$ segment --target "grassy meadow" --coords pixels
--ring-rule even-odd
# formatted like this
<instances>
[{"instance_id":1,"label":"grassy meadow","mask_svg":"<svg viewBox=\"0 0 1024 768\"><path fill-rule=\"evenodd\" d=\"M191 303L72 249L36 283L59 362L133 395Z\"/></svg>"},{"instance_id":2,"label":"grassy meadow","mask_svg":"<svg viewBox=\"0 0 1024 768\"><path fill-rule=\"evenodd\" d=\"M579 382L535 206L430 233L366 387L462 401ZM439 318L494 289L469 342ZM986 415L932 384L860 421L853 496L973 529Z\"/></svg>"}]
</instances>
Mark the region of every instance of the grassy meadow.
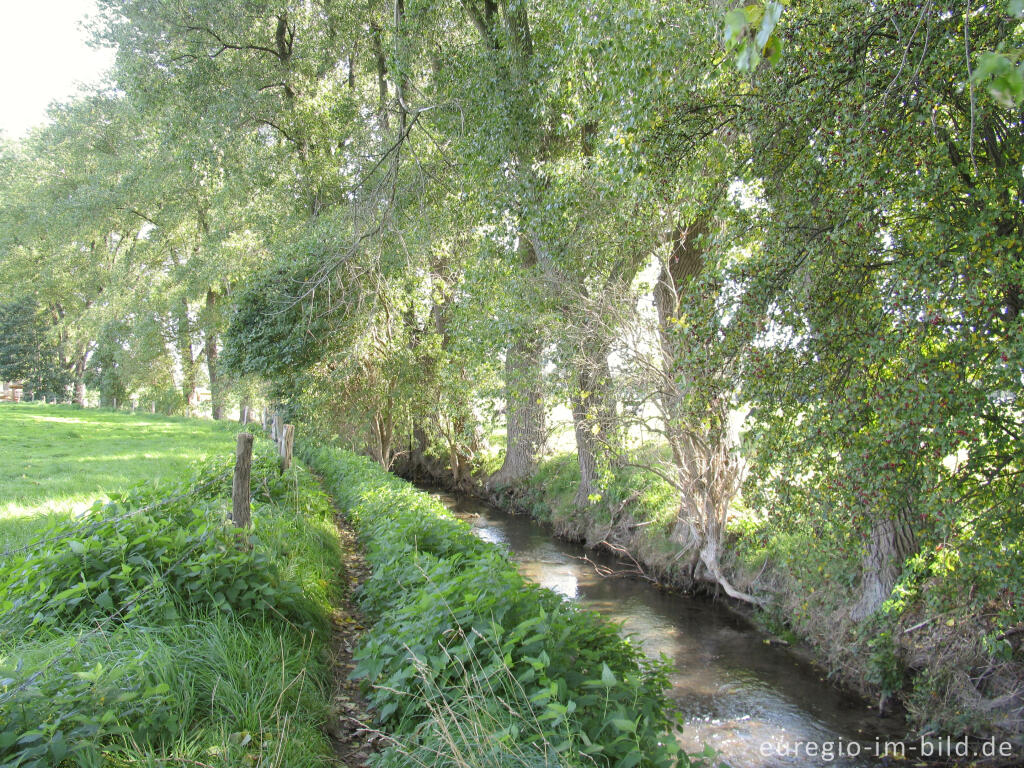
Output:
<instances>
[{"instance_id":1,"label":"grassy meadow","mask_svg":"<svg viewBox=\"0 0 1024 768\"><path fill-rule=\"evenodd\" d=\"M193 463L233 452L235 428L228 424L162 416L29 403L11 404L0 404L0 551L24 545L53 518L83 511L99 498L143 482L158 484L187 476Z\"/></svg>"}]
</instances>

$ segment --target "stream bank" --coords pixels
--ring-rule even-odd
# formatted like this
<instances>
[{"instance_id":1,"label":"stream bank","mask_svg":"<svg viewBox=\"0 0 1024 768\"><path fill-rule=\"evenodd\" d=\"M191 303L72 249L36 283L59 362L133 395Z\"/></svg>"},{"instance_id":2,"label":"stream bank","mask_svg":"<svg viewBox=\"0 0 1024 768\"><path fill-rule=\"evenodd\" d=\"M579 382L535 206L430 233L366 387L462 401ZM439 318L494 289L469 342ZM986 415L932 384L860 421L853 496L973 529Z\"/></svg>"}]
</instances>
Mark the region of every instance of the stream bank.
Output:
<instances>
[{"instance_id":1,"label":"stream bank","mask_svg":"<svg viewBox=\"0 0 1024 768\"><path fill-rule=\"evenodd\" d=\"M636 578L635 567L624 561L551 536L551 530L524 516L501 511L481 500L455 492L425 488L458 517L468 521L481 539L505 547L526 578L622 625L652 658L662 655L670 661L670 698L685 718L680 744L691 754L700 754L706 745L717 751L724 762L734 768L782 768L831 765L853 768L892 764L884 755L886 744L907 744L904 719L895 715L879 718L871 704L826 682L821 672L805 658L771 642L734 609L719 601L689 597ZM830 759L805 753L801 745L814 744L834 753Z\"/></svg>"},{"instance_id":2,"label":"stream bank","mask_svg":"<svg viewBox=\"0 0 1024 768\"><path fill-rule=\"evenodd\" d=\"M819 677L828 679L828 688L861 697L871 709L890 718L901 716L905 699L920 708L921 700L913 700L911 685L915 675L928 674L928 660L920 661L920 634L950 630L942 623L906 619L896 632L872 624L854 625L841 608L818 608L818 613L807 613L806 595L803 604L788 574L775 570L773 564L758 572L745 571L738 558L728 563L730 579L745 586L759 578L771 583L779 597L764 611L730 600L716 601L718 607L757 626L763 644L791 644L790 654L816 666ZM548 534L587 548L582 555L593 558L594 551L626 559L638 577L656 582L661 589L678 590L681 584L673 570L674 559L666 536L660 536L647 521L633 518L629 501L595 506L594 514L581 514L571 509L571 486L553 472L533 479L517 491L488 489L479 478L471 478L453 487L451 475L443 461L429 458L415 466L396 467L402 475L420 483L456 491L510 513L524 515L549 525ZM1022 749L1006 731L972 730L969 726L955 733L954 740L969 734L972 754L993 738L1012 747L1012 757L983 761L989 765L1014 765ZM949 731L929 725L917 708L908 730L932 739ZM712 587L699 597L721 598ZM896 682L879 675L879 667L885 672L892 670ZM824 588L810 598L812 602L823 597ZM790 623L802 608L806 615ZM833 602L842 604L843 594L838 594ZM941 638L931 644L942 648Z\"/></svg>"}]
</instances>

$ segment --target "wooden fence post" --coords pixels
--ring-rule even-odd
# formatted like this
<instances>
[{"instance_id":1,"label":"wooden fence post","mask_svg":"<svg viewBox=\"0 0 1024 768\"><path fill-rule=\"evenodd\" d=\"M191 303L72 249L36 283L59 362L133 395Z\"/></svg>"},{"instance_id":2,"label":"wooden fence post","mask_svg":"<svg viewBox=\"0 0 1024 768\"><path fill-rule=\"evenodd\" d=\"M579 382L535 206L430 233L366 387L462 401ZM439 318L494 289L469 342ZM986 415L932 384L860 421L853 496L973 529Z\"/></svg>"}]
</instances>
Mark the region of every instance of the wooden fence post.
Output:
<instances>
[{"instance_id":1,"label":"wooden fence post","mask_svg":"<svg viewBox=\"0 0 1024 768\"><path fill-rule=\"evenodd\" d=\"M292 460L294 436L294 426L290 424L284 424L283 431L279 450L281 461L281 471L283 472L288 470L291 464Z\"/></svg>"},{"instance_id":2,"label":"wooden fence post","mask_svg":"<svg viewBox=\"0 0 1024 768\"><path fill-rule=\"evenodd\" d=\"M238 433L236 452L236 461L234 469L232 489L232 521L236 527L248 528L251 524L250 489L250 481L252 460L253 434L246 432Z\"/></svg>"},{"instance_id":3,"label":"wooden fence post","mask_svg":"<svg viewBox=\"0 0 1024 768\"><path fill-rule=\"evenodd\" d=\"M282 420L279 412L275 411L272 417L271 437L277 444L280 451L283 434L282 431Z\"/></svg>"}]
</instances>

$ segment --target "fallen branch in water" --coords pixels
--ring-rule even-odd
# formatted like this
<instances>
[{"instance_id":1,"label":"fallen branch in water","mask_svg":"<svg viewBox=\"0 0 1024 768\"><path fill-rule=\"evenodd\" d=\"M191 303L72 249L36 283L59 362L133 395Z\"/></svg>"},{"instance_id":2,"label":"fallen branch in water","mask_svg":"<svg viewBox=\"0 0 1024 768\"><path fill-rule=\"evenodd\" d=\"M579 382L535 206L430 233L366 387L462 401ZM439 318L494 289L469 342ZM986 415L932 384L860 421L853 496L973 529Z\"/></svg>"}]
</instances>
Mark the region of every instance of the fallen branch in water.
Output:
<instances>
[{"instance_id":1,"label":"fallen branch in water","mask_svg":"<svg viewBox=\"0 0 1024 768\"><path fill-rule=\"evenodd\" d=\"M592 566L597 574L604 578L630 576L638 577L651 583L658 583L656 579L645 572L640 564L631 554L628 550L610 543L606 540L601 540L597 545L606 547L611 551L627 558L633 564L633 569L619 570L597 563L587 556L573 558L585 562Z\"/></svg>"}]
</instances>

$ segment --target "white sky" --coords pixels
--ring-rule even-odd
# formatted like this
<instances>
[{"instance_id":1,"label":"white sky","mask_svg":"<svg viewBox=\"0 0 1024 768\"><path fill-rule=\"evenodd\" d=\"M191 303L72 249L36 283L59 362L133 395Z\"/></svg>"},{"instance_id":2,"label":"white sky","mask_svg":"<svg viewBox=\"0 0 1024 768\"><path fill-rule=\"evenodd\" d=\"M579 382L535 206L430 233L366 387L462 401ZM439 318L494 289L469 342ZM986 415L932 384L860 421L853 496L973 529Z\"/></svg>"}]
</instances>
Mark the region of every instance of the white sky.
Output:
<instances>
[{"instance_id":1,"label":"white sky","mask_svg":"<svg viewBox=\"0 0 1024 768\"><path fill-rule=\"evenodd\" d=\"M65 100L76 92L78 83L97 83L113 63L113 50L96 50L85 45L88 35L80 25L85 16L96 12L94 0L0 0L0 16L3 20L4 40L0 47L0 129L7 138L20 138L28 128L45 121L47 107L53 100Z\"/></svg>"}]
</instances>

